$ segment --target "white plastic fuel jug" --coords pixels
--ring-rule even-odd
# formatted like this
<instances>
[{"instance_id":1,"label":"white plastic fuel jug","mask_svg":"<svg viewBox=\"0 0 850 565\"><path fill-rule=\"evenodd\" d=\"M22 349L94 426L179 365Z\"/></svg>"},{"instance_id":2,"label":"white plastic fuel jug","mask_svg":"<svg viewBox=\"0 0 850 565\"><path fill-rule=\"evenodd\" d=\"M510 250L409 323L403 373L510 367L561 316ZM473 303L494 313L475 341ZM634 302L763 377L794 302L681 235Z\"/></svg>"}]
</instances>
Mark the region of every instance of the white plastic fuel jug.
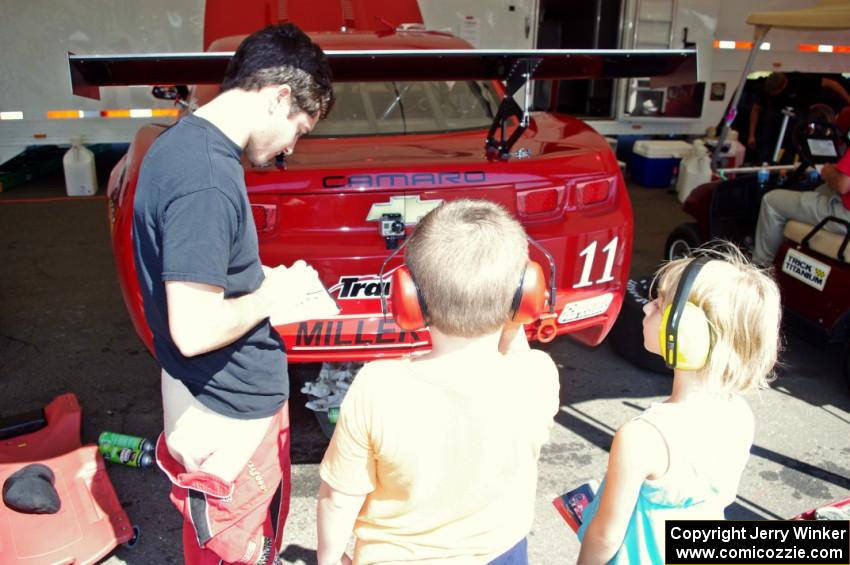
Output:
<instances>
[{"instance_id":1,"label":"white plastic fuel jug","mask_svg":"<svg viewBox=\"0 0 850 565\"><path fill-rule=\"evenodd\" d=\"M63 157L63 163L67 196L89 196L94 194L98 191L94 154L82 144L82 137L73 137L71 141L72 145Z\"/></svg>"},{"instance_id":2,"label":"white plastic fuel jug","mask_svg":"<svg viewBox=\"0 0 850 565\"><path fill-rule=\"evenodd\" d=\"M703 141L699 140L695 140L692 144L691 148L683 157L679 167L679 172L676 184L676 191L680 202L684 202L692 190L702 184L709 182L712 176L711 165L711 159Z\"/></svg>"}]
</instances>

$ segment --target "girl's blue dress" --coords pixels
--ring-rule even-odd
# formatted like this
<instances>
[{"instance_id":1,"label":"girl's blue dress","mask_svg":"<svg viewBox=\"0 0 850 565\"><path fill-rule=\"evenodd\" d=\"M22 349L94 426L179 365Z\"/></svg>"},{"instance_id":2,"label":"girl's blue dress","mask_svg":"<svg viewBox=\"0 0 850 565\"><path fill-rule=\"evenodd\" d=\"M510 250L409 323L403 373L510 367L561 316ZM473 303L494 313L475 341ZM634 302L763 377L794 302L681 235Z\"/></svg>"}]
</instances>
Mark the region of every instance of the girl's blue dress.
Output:
<instances>
[{"instance_id":1,"label":"girl's blue dress","mask_svg":"<svg viewBox=\"0 0 850 565\"><path fill-rule=\"evenodd\" d=\"M649 423L658 429L668 446L670 462L667 472L657 480L645 480L642 486L621 547L609 563L620 564L665 564L665 520L724 520L724 508L734 501L740 476L748 458L753 435L751 413L742 400L736 398L726 420L716 411L720 407L713 403L697 406L671 403L655 404L637 418ZM586 529L597 513L605 486L604 480L593 501L584 510L578 536L583 539ZM712 419L712 424L707 426L703 416Z\"/></svg>"}]
</instances>

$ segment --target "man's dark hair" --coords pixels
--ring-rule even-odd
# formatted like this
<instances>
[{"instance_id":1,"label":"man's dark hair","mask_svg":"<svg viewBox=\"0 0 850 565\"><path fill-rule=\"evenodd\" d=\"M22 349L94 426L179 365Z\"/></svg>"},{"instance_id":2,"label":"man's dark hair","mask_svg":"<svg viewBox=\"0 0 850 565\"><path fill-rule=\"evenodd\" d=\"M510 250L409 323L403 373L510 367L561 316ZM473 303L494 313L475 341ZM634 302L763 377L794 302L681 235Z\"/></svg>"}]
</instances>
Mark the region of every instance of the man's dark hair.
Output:
<instances>
[{"instance_id":1,"label":"man's dark hair","mask_svg":"<svg viewBox=\"0 0 850 565\"><path fill-rule=\"evenodd\" d=\"M288 84L291 89L292 113L302 111L322 119L326 117L334 103L331 72L324 52L303 31L292 23L277 25L270 25L246 37L239 46L227 68L220 92L236 88L253 91L272 85Z\"/></svg>"},{"instance_id":2,"label":"man's dark hair","mask_svg":"<svg viewBox=\"0 0 850 565\"><path fill-rule=\"evenodd\" d=\"M766 78L764 85L766 94L774 96L780 94L788 85L788 79L786 74L782 72L775 72Z\"/></svg>"}]
</instances>

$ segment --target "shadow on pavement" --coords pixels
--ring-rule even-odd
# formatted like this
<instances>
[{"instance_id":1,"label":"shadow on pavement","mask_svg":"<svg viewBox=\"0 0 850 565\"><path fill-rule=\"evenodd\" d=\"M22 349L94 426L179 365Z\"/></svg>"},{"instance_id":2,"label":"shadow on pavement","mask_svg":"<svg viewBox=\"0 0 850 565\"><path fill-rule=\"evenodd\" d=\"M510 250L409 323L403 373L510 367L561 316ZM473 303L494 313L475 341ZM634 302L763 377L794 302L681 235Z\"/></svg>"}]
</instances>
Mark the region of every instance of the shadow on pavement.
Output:
<instances>
[{"instance_id":1,"label":"shadow on pavement","mask_svg":"<svg viewBox=\"0 0 850 565\"><path fill-rule=\"evenodd\" d=\"M296 544L289 544L280 555L287 563L302 563L306 565L315 565L317 562L316 550L305 548Z\"/></svg>"}]
</instances>

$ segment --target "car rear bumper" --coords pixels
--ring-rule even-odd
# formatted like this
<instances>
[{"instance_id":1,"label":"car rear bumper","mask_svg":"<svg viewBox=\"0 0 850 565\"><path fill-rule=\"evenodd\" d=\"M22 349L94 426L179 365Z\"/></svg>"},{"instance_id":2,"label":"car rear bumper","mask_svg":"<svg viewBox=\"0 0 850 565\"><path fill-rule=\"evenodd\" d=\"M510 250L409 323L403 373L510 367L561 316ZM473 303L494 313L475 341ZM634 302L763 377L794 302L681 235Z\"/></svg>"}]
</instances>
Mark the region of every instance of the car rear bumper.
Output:
<instances>
[{"instance_id":1,"label":"car rear bumper","mask_svg":"<svg viewBox=\"0 0 850 565\"><path fill-rule=\"evenodd\" d=\"M399 328L390 317L378 313L343 315L328 319L310 320L276 327L286 344L288 361L294 363L356 361L368 361L383 358L391 358L422 354L430 351L431 343L428 330L406 331ZM555 337L568 334L580 342L591 346L599 344L607 334L614 322L622 304L623 296L622 290L606 290L600 291L586 291L580 294L570 291L559 291L554 315L548 315L542 320L526 326L526 331L529 341L549 341Z\"/></svg>"}]
</instances>

